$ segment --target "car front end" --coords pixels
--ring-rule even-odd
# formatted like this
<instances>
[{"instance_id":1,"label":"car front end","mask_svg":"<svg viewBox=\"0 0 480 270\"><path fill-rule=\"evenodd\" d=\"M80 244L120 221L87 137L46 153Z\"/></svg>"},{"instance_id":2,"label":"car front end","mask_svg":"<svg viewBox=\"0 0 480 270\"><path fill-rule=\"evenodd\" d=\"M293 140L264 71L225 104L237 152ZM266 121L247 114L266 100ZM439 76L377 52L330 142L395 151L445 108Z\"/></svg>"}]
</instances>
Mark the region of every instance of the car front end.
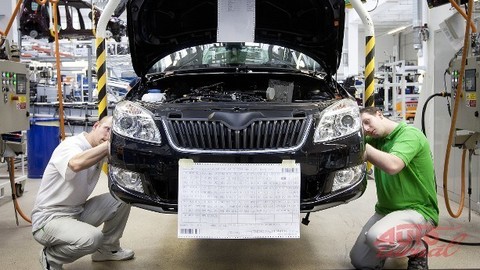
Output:
<instances>
[{"instance_id":1,"label":"car front end","mask_svg":"<svg viewBox=\"0 0 480 270\"><path fill-rule=\"evenodd\" d=\"M179 160L187 159L201 163L231 163L260 164L281 163L285 160L293 160L300 165L301 176L300 193L300 212L313 212L339 205L361 197L366 187L366 169L364 159L364 139L357 102L332 77L338 65L343 36L344 1L331 0L315 2L303 1L292 6L289 2L273 3L269 1L256 0L256 42L219 42L216 38L217 31L216 10L217 1L166 3L149 0L131 0L127 7L128 29L133 65L141 80L115 108L110 148L109 187L114 196L135 206L163 213L176 213L178 209L179 185ZM281 14L286 10L290 10L290 22L280 26L277 21L266 20L264 12ZM175 26L180 29L156 29L160 21L165 25ZM293 35L299 28L301 23L301 33ZM181 6L191 7L186 12Z\"/></svg>"}]
</instances>

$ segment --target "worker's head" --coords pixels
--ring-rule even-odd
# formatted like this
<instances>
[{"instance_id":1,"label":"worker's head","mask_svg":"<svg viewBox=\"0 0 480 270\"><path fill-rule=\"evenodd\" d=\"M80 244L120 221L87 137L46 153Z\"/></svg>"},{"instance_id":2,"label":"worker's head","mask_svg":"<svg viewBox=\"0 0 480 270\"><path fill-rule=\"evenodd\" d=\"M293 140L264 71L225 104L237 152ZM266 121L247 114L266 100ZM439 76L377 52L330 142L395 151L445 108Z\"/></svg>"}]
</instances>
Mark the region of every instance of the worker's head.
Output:
<instances>
[{"instance_id":1,"label":"worker's head","mask_svg":"<svg viewBox=\"0 0 480 270\"><path fill-rule=\"evenodd\" d=\"M363 128L367 135L372 137L379 138L387 136L390 132L388 123L386 123L390 121L382 115L384 114L376 107L365 107L360 110Z\"/></svg>"},{"instance_id":2,"label":"worker's head","mask_svg":"<svg viewBox=\"0 0 480 270\"><path fill-rule=\"evenodd\" d=\"M92 146L94 147L110 139L110 134L112 123L112 116L105 116L94 124L90 134Z\"/></svg>"}]
</instances>

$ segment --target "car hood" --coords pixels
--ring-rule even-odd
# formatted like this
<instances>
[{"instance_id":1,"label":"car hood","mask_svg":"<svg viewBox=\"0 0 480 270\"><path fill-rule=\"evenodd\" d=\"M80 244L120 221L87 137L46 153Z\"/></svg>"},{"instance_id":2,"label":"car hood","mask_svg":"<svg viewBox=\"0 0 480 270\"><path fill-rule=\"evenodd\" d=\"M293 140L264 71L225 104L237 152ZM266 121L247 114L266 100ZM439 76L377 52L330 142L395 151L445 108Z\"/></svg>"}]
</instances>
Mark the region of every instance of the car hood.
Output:
<instances>
[{"instance_id":1,"label":"car hood","mask_svg":"<svg viewBox=\"0 0 480 270\"><path fill-rule=\"evenodd\" d=\"M133 67L138 76L142 76L146 74L153 64L162 58L172 53L188 47L223 41L217 39L219 35L219 25L224 25L225 16L220 16L219 10L225 10L225 7L218 8L218 2L225 3L227 11L232 7L230 1L220 0L178 0L174 1L160 0L129 0L127 7L127 24ZM253 42L278 45L296 50L309 56L321 64L326 72L331 75L336 73L340 60L343 43L345 13L344 0L242 0L243 4L252 1L255 6L253 19L255 27L250 27L253 34Z\"/></svg>"}]
</instances>

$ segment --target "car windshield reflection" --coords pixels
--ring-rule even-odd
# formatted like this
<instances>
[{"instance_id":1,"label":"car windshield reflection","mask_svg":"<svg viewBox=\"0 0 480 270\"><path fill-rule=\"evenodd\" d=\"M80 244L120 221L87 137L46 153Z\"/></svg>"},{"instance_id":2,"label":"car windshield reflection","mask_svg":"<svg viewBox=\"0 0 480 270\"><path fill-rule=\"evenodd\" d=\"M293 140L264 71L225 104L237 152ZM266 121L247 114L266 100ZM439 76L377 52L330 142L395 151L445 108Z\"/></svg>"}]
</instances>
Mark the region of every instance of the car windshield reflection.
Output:
<instances>
[{"instance_id":1,"label":"car windshield reflection","mask_svg":"<svg viewBox=\"0 0 480 270\"><path fill-rule=\"evenodd\" d=\"M161 59L150 69L148 73L152 73L208 67L237 66L243 65L248 66L264 66L315 72L319 72L323 70L321 65L317 62L303 53L287 48L280 46L267 44L253 43L215 43L191 47L175 52Z\"/></svg>"}]
</instances>

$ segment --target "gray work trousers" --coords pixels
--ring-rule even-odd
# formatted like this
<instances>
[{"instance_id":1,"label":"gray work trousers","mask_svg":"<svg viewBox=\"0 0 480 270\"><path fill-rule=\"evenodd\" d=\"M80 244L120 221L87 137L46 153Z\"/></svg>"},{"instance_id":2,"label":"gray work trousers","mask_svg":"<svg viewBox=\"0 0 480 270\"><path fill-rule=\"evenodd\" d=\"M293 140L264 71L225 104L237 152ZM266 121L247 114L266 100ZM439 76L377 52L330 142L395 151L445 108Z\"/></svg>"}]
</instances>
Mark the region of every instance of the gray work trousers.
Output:
<instances>
[{"instance_id":1,"label":"gray work trousers","mask_svg":"<svg viewBox=\"0 0 480 270\"><path fill-rule=\"evenodd\" d=\"M118 201L112 197L108 192L91 198L85 203L84 210L79 216L55 218L47 223L43 228L36 231L33 235L36 240L41 244L46 247L46 253L48 260L58 265L62 265L66 263L70 263L85 255L94 253L97 249L102 248L109 250L117 250L120 246L119 240L122 236L130 211L130 205ZM102 230L96 228L104 223Z\"/></svg>"},{"instance_id":2,"label":"gray work trousers","mask_svg":"<svg viewBox=\"0 0 480 270\"><path fill-rule=\"evenodd\" d=\"M393 212L387 215L383 215L376 213L369 219L362 229L350 253L351 264L357 269L382 269L385 262L386 258L403 257L416 254L426 249L421 240L426 234L434 228L432 221L427 221L421 214L414 210L404 210Z\"/></svg>"}]
</instances>

